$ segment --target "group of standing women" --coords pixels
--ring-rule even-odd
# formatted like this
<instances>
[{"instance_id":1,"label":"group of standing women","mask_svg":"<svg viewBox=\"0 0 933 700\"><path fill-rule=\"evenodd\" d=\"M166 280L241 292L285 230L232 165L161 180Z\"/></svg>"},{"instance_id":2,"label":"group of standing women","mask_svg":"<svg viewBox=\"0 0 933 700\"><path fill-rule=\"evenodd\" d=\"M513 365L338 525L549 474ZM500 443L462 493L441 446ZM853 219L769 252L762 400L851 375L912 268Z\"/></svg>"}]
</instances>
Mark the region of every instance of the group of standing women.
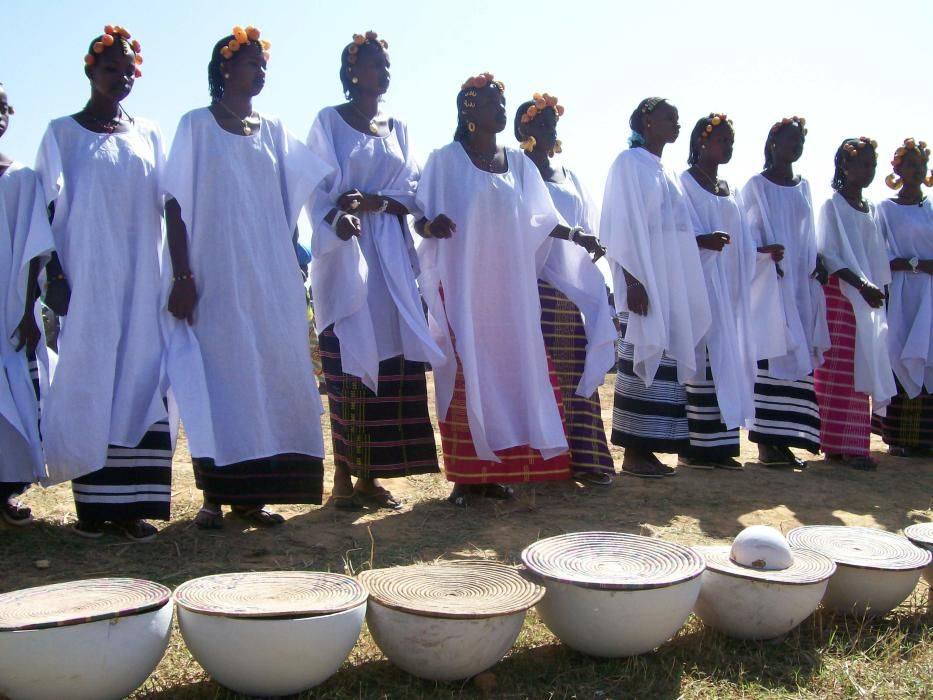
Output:
<instances>
[{"instance_id":1,"label":"group of standing women","mask_svg":"<svg viewBox=\"0 0 933 700\"><path fill-rule=\"evenodd\" d=\"M479 497L510 498L512 482L573 478L608 486L614 473L596 390L617 363L612 442L626 448L622 472L649 479L675 474L654 453L677 452L686 467L738 469L738 428L749 424L765 465L797 466L792 446L838 454L858 467L867 456L868 394L879 408L897 394L882 428L889 443L901 448L932 446L928 420L931 358L930 205L920 193L929 155L922 144L905 144L894 161L901 192L875 212L860 196L874 173L876 146L866 139L848 139L837 154L837 194L824 208L818 238L807 183L792 172L806 137L803 119L779 121L767 137L765 170L737 194L717 174L731 156L735 132L725 114L702 118L691 135L690 168L678 178L664 168L660 155L679 133L677 110L660 97L644 100L632 114L630 146L611 167L601 217L575 173L553 162L562 107L552 95L536 94L514 116L519 151L496 143L507 122L504 85L488 72L467 79L456 96L457 124L453 142L433 152L422 168L413 160L406 125L379 112L389 82L388 44L373 32L355 36L341 54L340 78L347 102L320 111L303 145L276 118L253 111L252 99L262 91L270 46L256 27L236 28L214 46L208 70L211 105L183 115L167 159L156 125L128 115L121 105L141 73L141 47L123 27L108 25L84 57L92 96L81 112L51 121L34 172L0 157L0 222L11 242L6 261L6 381L0 400L0 496L6 521L24 525L32 516L16 498L30 483L72 481L79 535L96 539L110 522L136 541L156 536L149 519L169 519L173 438L180 415L204 503L194 522L201 528L223 527L223 506L259 526L283 522L267 503L322 503L323 486L322 406L311 363L300 253L311 252L310 274L330 416L335 470L331 501L337 509L398 508L401 501L379 480L439 471L424 372L433 370L445 472L457 506ZM37 289L42 285L45 304L63 319L54 374L37 319ZM613 274L620 335L595 260L605 253ZM888 342L881 289L890 282L885 240L891 257L891 358L877 351ZM304 207L313 226L310 246L298 239L297 219ZM13 111L0 89L0 134ZM823 301L821 259L834 276ZM408 217L422 240L416 251Z\"/></svg>"}]
</instances>

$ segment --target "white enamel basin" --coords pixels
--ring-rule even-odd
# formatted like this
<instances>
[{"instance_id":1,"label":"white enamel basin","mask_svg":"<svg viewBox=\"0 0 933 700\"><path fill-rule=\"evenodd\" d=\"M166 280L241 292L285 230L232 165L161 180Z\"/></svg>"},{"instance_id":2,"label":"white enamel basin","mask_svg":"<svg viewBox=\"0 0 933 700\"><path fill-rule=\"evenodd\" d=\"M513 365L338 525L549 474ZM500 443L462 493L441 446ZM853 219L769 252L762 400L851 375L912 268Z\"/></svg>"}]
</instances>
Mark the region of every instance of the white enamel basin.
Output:
<instances>
[{"instance_id":1,"label":"white enamel basin","mask_svg":"<svg viewBox=\"0 0 933 700\"><path fill-rule=\"evenodd\" d=\"M824 606L838 613L859 616L867 615L872 616L884 615L892 610L909 596L918 583L922 569L904 570L900 571L868 569L837 563L837 570L831 579L822 602Z\"/></svg>"},{"instance_id":2,"label":"white enamel basin","mask_svg":"<svg viewBox=\"0 0 933 700\"><path fill-rule=\"evenodd\" d=\"M0 632L0 694L12 700L120 700L143 684L162 659L169 640L174 605L169 601L159 609L139 614L59 627L30 630Z\"/></svg>"},{"instance_id":3,"label":"white enamel basin","mask_svg":"<svg viewBox=\"0 0 933 700\"><path fill-rule=\"evenodd\" d=\"M433 617L392 609L370 599L367 615L367 625L375 642L390 661L410 674L430 680L451 681L469 678L488 669L502 659L515 642L524 622L526 611L473 619Z\"/></svg>"},{"instance_id":4,"label":"white enamel basin","mask_svg":"<svg viewBox=\"0 0 933 700\"><path fill-rule=\"evenodd\" d=\"M359 636L366 611L366 602L342 612L318 616L284 619L238 618L202 614L178 607L178 618L182 635L192 655L214 680L227 688L246 695L263 696L291 695L320 684L336 672L349 655Z\"/></svg>"}]
</instances>

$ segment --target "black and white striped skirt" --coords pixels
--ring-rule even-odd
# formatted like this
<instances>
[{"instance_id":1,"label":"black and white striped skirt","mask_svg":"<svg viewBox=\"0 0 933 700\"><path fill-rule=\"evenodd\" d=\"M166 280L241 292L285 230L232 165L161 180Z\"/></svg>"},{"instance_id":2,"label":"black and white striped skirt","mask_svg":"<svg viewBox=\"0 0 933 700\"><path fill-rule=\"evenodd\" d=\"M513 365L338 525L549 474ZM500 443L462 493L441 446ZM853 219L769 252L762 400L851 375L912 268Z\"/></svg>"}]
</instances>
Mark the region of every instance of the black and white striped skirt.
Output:
<instances>
[{"instance_id":1,"label":"black and white striped skirt","mask_svg":"<svg viewBox=\"0 0 933 700\"><path fill-rule=\"evenodd\" d=\"M767 361L763 360L758 363L755 386L755 401L756 413L753 427L748 434L751 442L805 449L816 455L820 450L820 418L812 374L802 379L791 381L776 379L769 374Z\"/></svg>"},{"instance_id":2,"label":"black and white striped skirt","mask_svg":"<svg viewBox=\"0 0 933 700\"><path fill-rule=\"evenodd\" d=\"M685 453L689 447L689 432L686 411L687 398L685 388L678 382L676 361L665 353L650 388L633 372L634 346L623 340L626 328L627 314L620 314L621 334L616 344L617 366L611 440L613 444L660 453Z\"/></svg>"},{"instance_id":3,"label":"black and white striped skirt","mask_svg":"<svg viewBox=\"0 0 933 700\"><path fill-rule=\"evenodd\" d=\"M740 455L740 441L739 428L729 430L723 422L716 393L714 380L707 351L705 374L705 380L695 380L685 385L687 405L686 409L688 422L690 444L688 454L692 458L715 461Z\"/></svg>"},{"instance_id":4,"label":"black and white striped skirt","mask_svg":"<svg viewBox=\"0 0 933 700\"><path fill-rule=\"evenodd\" d=\"M153 425L137 446L131 448L109 445L105 467L71 481L78 520L107 521L122 521L144 519L170 520L172 461L173 452L168 421L162 420Z\"/></svg>"}]
</instances>

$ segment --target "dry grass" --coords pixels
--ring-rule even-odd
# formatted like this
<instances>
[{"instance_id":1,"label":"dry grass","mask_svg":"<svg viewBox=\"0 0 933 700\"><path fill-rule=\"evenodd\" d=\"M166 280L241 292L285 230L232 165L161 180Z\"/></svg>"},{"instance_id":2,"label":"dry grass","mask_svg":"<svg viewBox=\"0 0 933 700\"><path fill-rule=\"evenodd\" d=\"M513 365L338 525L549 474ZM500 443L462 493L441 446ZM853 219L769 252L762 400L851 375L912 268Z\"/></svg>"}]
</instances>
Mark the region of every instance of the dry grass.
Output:
<instances>
[{"instance_id":1,"label":"dry grass","mask_svg":"<svg viewBox=\"0 0 933 700\"><path fill-rule=\"evenodd\" d=\"M289 523L273 531L253 529L230 517L223 532L205 533L190 525L199 504L183 439L177 448L172 518L154 544L133 545L114 534L94 543L81 540L66 532L73 515L69 488L62 486L26 494L40 522L22 532L0 526L0 556L5 565L0 591L72 579L114 575L142 576L173 587L188 579L216 572L270 569L309 569L348 572L446 557L484 556L515 563L522 548L539 537L579 530L604 529L655 535L690 545L728 541L744 526L763 522L787 530L800 524L863 525L897 531L912 522L933 520L933 462L890 458L877 452L882 468L876 473L857 472L818 460L805 472L783 473L752 467L742 473L684 471L678 478L655 482L621 478L609 490L562 483L522 487L514 503L484 503L461 512L443 501L449 489L441 476L423 476L394 481L391 488L407 500L401 513L343 514L330 508L282 507ZM600 698L910 698L933 697L933 613L926 607L927 587L922 582L909 600L886 618L867 622L816 614L785 639L770 643L741 643L708 631L693 617L675 638L652 654L625 660L594 660L562 647L531 611L516 646L493 670L497 687L486 697L596 700ZM474 684L435 684L410 677L386 661L365 630L341 672L301 698L484 698ZM134 698L237 698L211 681L187 651L176 628L164 660ZM610 385L602 387L605 418L609 422ZM35 569L34 561L49 559L50 569ZM752 458L746 442L742 455Z\"/></svg>"}]
</instances>

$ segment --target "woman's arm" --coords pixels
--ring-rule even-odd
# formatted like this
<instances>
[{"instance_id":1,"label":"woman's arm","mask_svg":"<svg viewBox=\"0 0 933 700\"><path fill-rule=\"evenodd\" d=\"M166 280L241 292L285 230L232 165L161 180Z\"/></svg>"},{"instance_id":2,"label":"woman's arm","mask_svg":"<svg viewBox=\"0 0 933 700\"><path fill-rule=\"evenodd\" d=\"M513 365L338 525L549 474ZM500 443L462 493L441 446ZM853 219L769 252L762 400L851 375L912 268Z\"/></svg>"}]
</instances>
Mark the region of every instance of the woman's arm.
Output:
<instances>
[{"instance_id":1,"label":"woman's arm","mask_svg":"<svg viewBox=\"0 0 933 700\"><path fill-rule=\"evenodd\" d=\"M197 301L197 290L189 262L187 230L181 215L181 208L176 199L172 198L166 202L165 211L167 238L173 270L173 283L168 302L168 311L177 318L185 320L191 325L194 321L193 314Z\"/></svg>"}]
</instances>

